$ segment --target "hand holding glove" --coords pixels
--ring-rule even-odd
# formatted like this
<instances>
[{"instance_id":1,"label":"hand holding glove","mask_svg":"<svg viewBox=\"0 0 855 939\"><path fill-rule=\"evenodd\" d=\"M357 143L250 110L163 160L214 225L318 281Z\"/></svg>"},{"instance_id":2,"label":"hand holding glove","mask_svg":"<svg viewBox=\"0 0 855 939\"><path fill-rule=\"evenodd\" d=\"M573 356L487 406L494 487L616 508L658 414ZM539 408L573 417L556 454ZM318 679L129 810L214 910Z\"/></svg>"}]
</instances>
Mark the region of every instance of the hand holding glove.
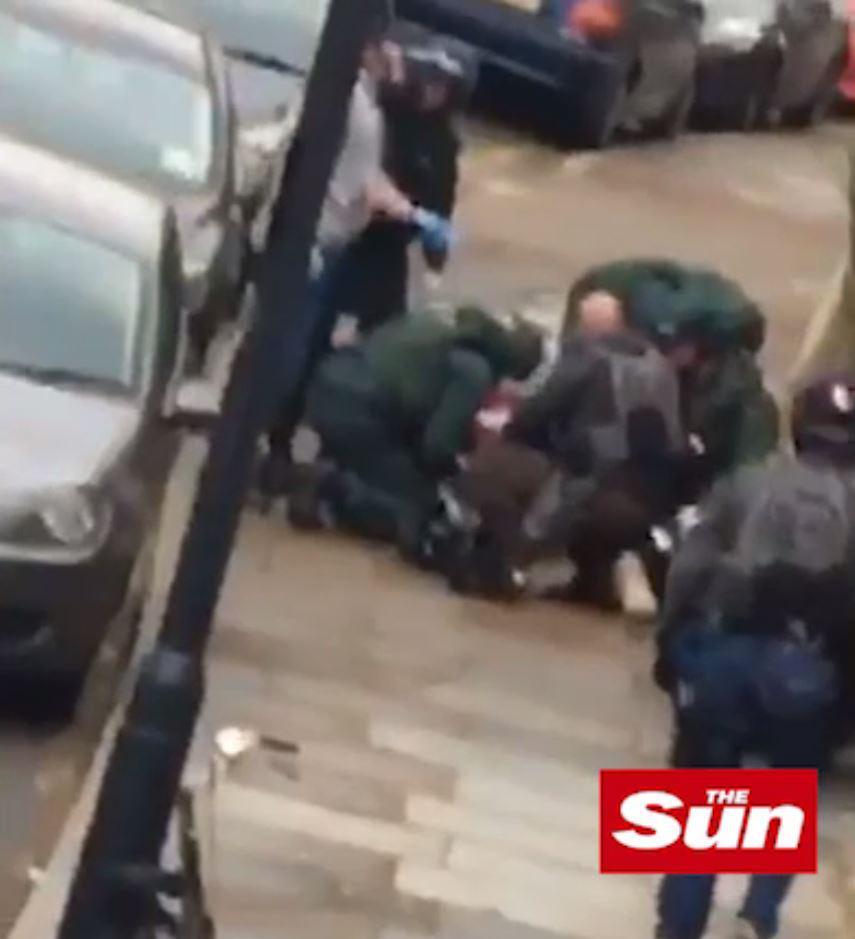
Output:
<instances>
[{"instance_id":1,"label":"hand holding glove","mask_svg":"<svg viewBox=\"0 0 855 939\"><path fill-rule=\"evenodd\" d=\"M426 252L434 254L444 254L448 252L454 242L454 230L452 224L446 219L436 213L420 208L416 208L413 213L412 218L413 223L419 230L423 247Z\"/></svg>"}]
</instances>

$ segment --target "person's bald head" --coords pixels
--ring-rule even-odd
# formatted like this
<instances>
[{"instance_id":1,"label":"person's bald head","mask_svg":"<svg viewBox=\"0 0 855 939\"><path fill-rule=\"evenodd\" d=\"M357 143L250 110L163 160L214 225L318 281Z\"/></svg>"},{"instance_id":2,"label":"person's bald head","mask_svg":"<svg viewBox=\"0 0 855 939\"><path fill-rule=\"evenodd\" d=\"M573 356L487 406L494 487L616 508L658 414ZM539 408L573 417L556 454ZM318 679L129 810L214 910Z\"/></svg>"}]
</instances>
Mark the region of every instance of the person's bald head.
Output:
<instances>
[{"instance_id":1,"label":"person's bald head","mask_svg":"<svg viewBox=\"0 0 855 939\"><path fill-rule=\"evenodd\" d=\"M619 299L608 291L598 290L587 295L579 302L579 316L578 321L579 331L585 335L596 336L611 334L618 332L624 329L626 325L623 307Z\"/></svg>"}]
</instances>

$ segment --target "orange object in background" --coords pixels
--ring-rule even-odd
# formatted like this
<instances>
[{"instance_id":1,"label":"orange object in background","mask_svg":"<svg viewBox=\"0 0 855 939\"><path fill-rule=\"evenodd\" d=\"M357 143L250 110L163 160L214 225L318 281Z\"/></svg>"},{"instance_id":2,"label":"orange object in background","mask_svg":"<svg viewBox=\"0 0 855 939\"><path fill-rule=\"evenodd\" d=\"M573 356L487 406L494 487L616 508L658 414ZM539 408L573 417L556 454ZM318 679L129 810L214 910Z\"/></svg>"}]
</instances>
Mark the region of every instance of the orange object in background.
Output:
<instances>
[{"instance_id":1,"label":"orange object in background","mask_svg":"<svg viewBox=\"0 0 855 939\"><path fill-rule=\"evenodd\" d=\"M843 98L848 102L855 103L855 0L848 0L847 8L848 22L848 50L846 67L838 85L838 89Z\"/></svg>"},{"instance_id":2,"label":"orange object in background","mask_svg":"<svg viewBox=\"0 0 855 939\"><path fill-rule=\"evenodd\" d=\"M579 0L570 7L568 14L568 27L574 34L591 39L608 39L616 35L620 30L623 24L623 13L620 6L619 0Z\"/></svg>"}]
</instances>

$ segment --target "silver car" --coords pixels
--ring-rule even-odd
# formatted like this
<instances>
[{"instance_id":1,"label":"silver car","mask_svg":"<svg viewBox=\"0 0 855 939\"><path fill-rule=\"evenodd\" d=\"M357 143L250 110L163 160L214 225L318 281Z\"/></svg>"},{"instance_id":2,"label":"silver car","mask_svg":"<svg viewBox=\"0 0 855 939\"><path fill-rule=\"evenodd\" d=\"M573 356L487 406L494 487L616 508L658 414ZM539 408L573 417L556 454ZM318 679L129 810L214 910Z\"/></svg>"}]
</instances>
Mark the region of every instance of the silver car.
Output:
<instances>
[{"instance_id":1,"label":"silver car","mask_svg":"<svg viewBox=\"0 0 855 939\"><path fill-rule=\"evenodd\" d=\"M148 580L162 497L177 443L175 425L184 353L179 248L173 213L158 201L60 157L0 135L0 441L0 673L46 673L72 690L79 682L107 629L130 629L139 616Z\"/></svg>"},{"instance_id":2,"label":"silver car","mask_svg":"<svg viewBox=\"0 0 855 939\"><path fill-rule=\"evenodd\" d=\"M0 9L0 129L83 162L152 192L175 208L182 242L186 303L200 347L204 347L218 323L237 307L245 233L235 201L234 126L225 60L215 43L194 32L112 0L4 0Z\"/></svg>"}]
</instances>

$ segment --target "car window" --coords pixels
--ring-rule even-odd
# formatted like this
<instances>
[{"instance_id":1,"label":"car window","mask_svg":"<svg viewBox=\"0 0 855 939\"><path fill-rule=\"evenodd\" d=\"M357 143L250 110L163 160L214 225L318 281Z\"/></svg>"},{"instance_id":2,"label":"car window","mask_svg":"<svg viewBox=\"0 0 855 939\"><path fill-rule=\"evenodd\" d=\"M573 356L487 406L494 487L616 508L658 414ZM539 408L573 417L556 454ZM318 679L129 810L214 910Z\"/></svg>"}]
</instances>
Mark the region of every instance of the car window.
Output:
<instances>
[{"instance_id":1,"label":"car window","mask_svg":"<svg viewBox=\"0 0 855 939\"><path fill-rule=\"evenodd\" d=\"M312 65L330 0L171 0L172 4L189 10L213 32L222 44L277 58L298 68L308 70Z\"/></svg>"},{"instance_id":2,"label":"car window","mask_svg":"<svg viewBox=\"0 0 855 939\"><path fill-rule=\"evenodd\" d=\"M102 245L34 219L12 214L0 215L0 367L64 372L86 379L107 381L134 391L141 383L141 337L143 316L143 270L140 263Z\"/></svg>"},{"instance_id":3,"label":"car window","mask_svg":"<svg viewBox=\"0 0 855 939\"><path fill-rule=\"evenodd\" d=\"M211 172L214 144L214 105L208 88L189 77L149 61L74 42L0 14L0 124L11 127L37 143L108 170L178 193L203 188Z\"/></svg>"},{"instance_id":4,"label":"car window","mask_svg":"<svg viewBox=\"0 0 855 939\"><path fill-rule=\"evenodd\" d=\"M708 17L720 20L724 18L748 18L756 21L769 22L774 21L777 0L705 0L703 5Z\"/></svg>"}]
</instances>

